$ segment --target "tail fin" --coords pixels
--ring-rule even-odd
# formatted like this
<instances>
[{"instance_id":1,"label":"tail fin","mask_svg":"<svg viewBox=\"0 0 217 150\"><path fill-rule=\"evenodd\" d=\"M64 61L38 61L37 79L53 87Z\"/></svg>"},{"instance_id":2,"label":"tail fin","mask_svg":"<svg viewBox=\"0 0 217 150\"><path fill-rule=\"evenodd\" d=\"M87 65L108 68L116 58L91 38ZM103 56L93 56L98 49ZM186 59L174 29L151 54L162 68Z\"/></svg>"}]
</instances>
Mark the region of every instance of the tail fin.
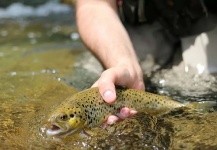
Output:
<instances>
[{"instance_id":1,"label":"tail fin","mask_svg":"<svg viewBox=\"0 0 217 150\"><path fill-rule=\"evenodd\" d=\"M203 101L199 102L191 102L186 104L185 106L191 108L202 111L208 111L212 109L215 109L217 106L217 102L213 101Z\"/></svg>"}]
</instances>

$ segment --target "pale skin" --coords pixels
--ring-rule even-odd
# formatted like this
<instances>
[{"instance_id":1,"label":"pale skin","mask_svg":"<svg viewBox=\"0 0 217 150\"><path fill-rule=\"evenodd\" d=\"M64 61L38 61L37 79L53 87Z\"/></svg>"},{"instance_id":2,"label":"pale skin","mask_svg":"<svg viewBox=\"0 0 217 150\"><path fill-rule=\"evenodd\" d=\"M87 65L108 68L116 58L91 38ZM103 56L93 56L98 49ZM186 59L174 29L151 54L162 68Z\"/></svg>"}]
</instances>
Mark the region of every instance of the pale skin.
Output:
<instances>
[{"instance_id":1,"label":"pale skin","mask_svg":"<svg viewBox=\"0 0 217 150\"><path fill-rule=\"evenodd\" d=\"M93 87L99 87L99 90L104 100L108 103L112 103L116 100L116 96L115 85L120 85L136 89L143 90L145 89L143 79L142 71L137 59L132 43L118 15L117 8L117 0L78 0L76 6L76 14L78 29L82 39L85 44L88 48L101 62L104 66L105 70L101 75L99 79L93 84ZM115 122L119 119L123 119L133 115L137 112L126 107L121 110L118 116L110 116L105 124L111 124Z\"/></svg>"}]
</instances>

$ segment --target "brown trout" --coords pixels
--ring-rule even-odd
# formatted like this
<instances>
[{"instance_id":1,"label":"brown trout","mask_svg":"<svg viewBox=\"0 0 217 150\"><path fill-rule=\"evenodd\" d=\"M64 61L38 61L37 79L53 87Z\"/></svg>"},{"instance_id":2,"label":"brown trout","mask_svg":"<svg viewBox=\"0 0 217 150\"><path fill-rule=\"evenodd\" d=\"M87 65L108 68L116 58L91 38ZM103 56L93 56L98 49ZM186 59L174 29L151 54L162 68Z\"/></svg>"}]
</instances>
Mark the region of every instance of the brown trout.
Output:
<instances>
[{"instance_id":1,"label":"brown trout","mask_svg":"<svg viewBox=\"0 0 217 150\"><path fill-rule=\"evenodd\" d=\"M139 112L146 112L152 114L158 112L166 112L176 108L185 106L186 107L194 108L194 105L191 105L191 103L183 104L172 99L168 97L150 93L148 92L131 89L127 89L121 88L116 89L117 97L116 101L112 104L105 103L99 92L98 88L91 88L80 92L67 99L55 110L53 112L48 120L46 135L51 136L66 136L70 134L77 133L86 128L90 128L101 125L103 123L107 120L108 116L117 114L121 108L126 107L135 110Z\"/></svg>"}]
</instances>

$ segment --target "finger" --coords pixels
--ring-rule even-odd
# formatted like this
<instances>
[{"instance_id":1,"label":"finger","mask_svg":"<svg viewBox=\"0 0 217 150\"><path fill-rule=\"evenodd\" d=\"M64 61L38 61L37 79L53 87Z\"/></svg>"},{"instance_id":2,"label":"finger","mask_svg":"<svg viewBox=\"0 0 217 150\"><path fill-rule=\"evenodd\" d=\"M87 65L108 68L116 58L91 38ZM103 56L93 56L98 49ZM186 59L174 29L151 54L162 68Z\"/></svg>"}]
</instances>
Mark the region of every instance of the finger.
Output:
<instances>
[{"instance_id":1,"label":"finger","mask_svg":"<svg viewBox=\"0 0 217 150\"><path fill-rule=\"evenodd\" d=\"M142 72L137 74L131 75L132 77L133 84L130 84L132 85L128 88L131 88L141 90L145 90L144 79L143 81L143 76Z\"/></svg>"},{"instance_id":2,"label":"finger","mask_svg":"<svg viewBox=\"0 0 217 150\"><path fill-rule=\"evenodd\" d=\"M141 72L138 76L138 89L143 90L145 90L145 86L143 77L143 73Z\"/></svg>"},{"instance_id":3,"label":"finger","mask_svg":"<svg viewBox=\"0 0 217 150\"><path fill-rule=\"evenodd\" d=\"M99 91L103 98L107 103L113 103L116 99L115 82L115 76L114 78L115 74L112 71L112 69L107 69L109 70L104 71L98 81L98 83Z\"/></svg>"},{"instance_id":4,"label":"finger","mask_svg":"<svg viewBox=\"0 0 217 150\"><path fill-rule=\"evenodd\" d=\"M99 90L104 99L107 103L111 103L115 101L116 100L116 96L115 85L129 86L132 81L131 80L129 72L125 69L119 68L112 68L103 72L99 80L98 81Z\"/></svg>"},{"instance_id":5,"label":"finger","mask_svg":"<svg viewBox=\"0 0 217 150\"><path fill-rule=\"evenodd\" d=\"M115 76L110 73L108 72L111 72L106 70L101 76L91 87L98 87L99 89L99 91L104 100L108 103L113 103L116 99L116 94L114 82L115 79L112 77ZM109 73L108 74L108 75L105 74Z\"/></svg>"},{"instance_id":6,"label":"finger","mask_svg":"<svg viewBox=\"0 0 217 150\"><path fill-rule=\"evenodd\" d=\"M122 71L120 68L118 72L117 71L116 82L114 82L118 85L127 86L125 87L141 90L145 90L144 82L143 79L142 75L134 74L135 75L131 74L130 73L128 69L123 69L122 67Z\"/></svg>"},{"instance_id":7,"label":"finger","mask_svg":"<svg viewBox=\"0 0 217 150\"><path fill-rule=\"evenodd\" d=\"M105 122L101 125L103 129L104 128L108 125L111 125L117 122L119 119L117 116L112 115L110 116L109 116L106 122Z\"/></svg>"},{"instance_id":8,"label":"finger","mask_svg":"<svg viewBox=\"0 0 217 150\"><path fill-rule=\"evenodd\" d=\"M133 78L130 74L129 70L125 68L115 68L118 70L116 76L115 81L117 82L114 82L118 85L120 85L125 86L130 88L130 86L131 88L134 82L134 79ZM116 70L111 70L114 71Z\"/></svg>"},{"instance_id":9,"label":"finger","mask_svg":"<svg viewBox=\"0 0 217 150\"><path fill-rule=\"evenodd\" d=\"M98 80L91 86L92 87L98 87Z\"/></svg>"},{"instance_id":10,"label":"finger","mask_svg":"<svg viewBox=\"0 0 217 150\"><path fill-rule=\"evenodd\" d=\"M137 84L134 84L134 86L132 88L140 90L143 90L144 92L145 88L144 81L143 80L139 80Z\"/></svg>"},{"instance_id":11,"label":"finger","mask_svg":"<svg viewBox=\"0 0 217 150\"><path fill-rule=\"evenodd\" d=\"M124 108L123 107L118 115L118 116L120 119L124 119L130 116L131 115L130 112L131 110L129 108L125 107Z\"/></svg>"},{"instance_id":12,"label":"finger","mask_svg":"<svg viewBox=\"0 0 217 150\"><path fill-rule=\"evenodd\" d=\"M132 116L138 113L137 112L136 110L135 110L130 110L130 116Z\"/></svg>"},{"instance_id":13,"label":"finger","mask_svg":"<svg viewBox=\"0 0 217 150\"><path fill-rule=\"evenodd\" d=\"M99 91L104 100L108 103L111 103L115 101L116 99L116 97L115 86L113 82L104 80L103 78L99 78L91 87L99 87ZM100 81L100 85L99 83Z\"/></svg>"},{"instance_id":14,"label":"finger","mask_svg":"<svg viewBox=\"0 0 217 150\"><path fill-rule=\"evenodd\" d=\"M117 122L119 119L117 116L112 115L110 116L109 116L106 122L108 125L111 125Z\"/></svg>"}]
</instances>

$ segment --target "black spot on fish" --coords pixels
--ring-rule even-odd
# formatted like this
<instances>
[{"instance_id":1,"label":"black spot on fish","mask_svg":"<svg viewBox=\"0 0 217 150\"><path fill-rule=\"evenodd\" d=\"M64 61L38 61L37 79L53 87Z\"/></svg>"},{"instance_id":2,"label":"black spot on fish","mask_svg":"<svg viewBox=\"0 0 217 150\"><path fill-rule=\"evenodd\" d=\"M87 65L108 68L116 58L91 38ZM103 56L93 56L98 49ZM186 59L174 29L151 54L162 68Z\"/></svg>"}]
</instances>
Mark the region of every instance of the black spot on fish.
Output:
<instances>
[{"instance_id":1,"label":"black spot on fish","mask_svg":"<svg viewBox=\"0 0 217 150\"><path fill-rule=\"evenodd\" d=\"M61 114L60 119L64 121L65 120L69 117L66 115L62 115Z\"/></svg>"},{"instance_id":2,"label":"black spot on fish","mask_svg":"<svg viewBox=\"0 0 217 150\"><path fill-rule=\"evenodd\" d=\"M73 118L74 116L74 114L70 114L70 117Z\"/></svg>"}]
</instances>

